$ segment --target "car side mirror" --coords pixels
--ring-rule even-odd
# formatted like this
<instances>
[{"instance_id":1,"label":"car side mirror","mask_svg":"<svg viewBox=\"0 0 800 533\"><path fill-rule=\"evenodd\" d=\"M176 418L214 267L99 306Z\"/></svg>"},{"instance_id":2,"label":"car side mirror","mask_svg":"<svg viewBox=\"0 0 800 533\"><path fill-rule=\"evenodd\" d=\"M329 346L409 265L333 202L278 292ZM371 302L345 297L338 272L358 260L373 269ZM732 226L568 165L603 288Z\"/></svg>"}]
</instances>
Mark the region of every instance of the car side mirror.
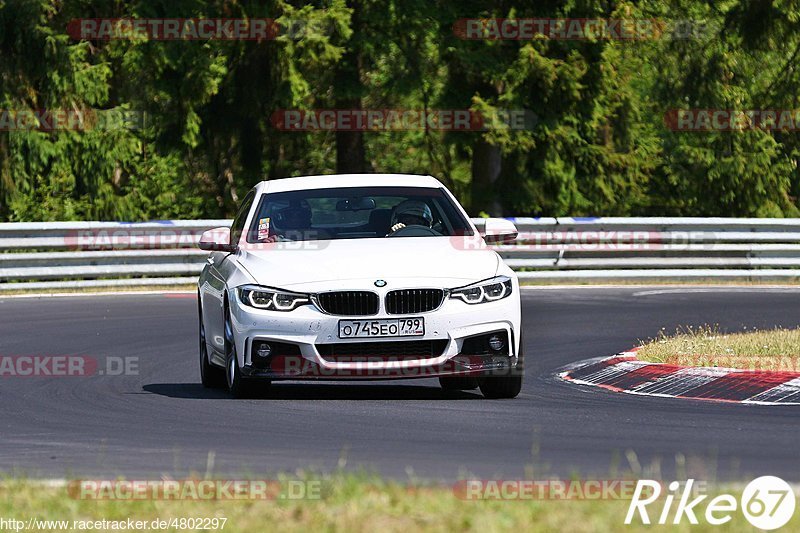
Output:
<instances>
[{"instance_id":1,"label":"car side mirror","mask_svg":"<svg viewBox=\"0 0 800 533\"><path fill-rule=\"evenodd\" d=\"M488 218L485 221L481 234L487 244L513 244L516 240L518 236L518 231L514 223L506 219L498 218Z\"/></svg>"},{"instance_id":2,"label":"car side mirror","mask_svg":"<svg viewBox=\"0 0 800 533\"><path fill-rule=\"evenodd\" d=\"M237 247L237 246L230 243L230 228L226 227L218 227L204 232L201 236L198 245L200 249L210 251L235 252Z\"/></svg>"}]
</instances>

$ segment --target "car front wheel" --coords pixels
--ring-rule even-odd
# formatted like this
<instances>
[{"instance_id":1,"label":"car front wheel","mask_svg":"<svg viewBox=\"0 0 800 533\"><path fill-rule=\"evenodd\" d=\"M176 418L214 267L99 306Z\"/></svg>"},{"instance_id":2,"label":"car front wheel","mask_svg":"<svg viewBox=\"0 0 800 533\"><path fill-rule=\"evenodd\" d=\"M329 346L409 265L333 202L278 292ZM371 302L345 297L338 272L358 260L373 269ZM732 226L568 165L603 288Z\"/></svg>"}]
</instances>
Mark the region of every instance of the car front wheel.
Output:
<instances>
[{"instance_id":1,"label":"car front wheel","mask_svg":"<svg viewBox=\"0 0 800 533\"><path fill-rule=\"evenodd\" d=\"M520 393L522 385L522 375L515 375L513 376L493 377L483 378L480 384L480 389L485 397L491 399L514 398Z\"/></svg>"},{"instance_id":2,"label":"car front wheel","mask_svg":"<svg viewBox=\"0 0 800 533\"><path fill-rule=\"evenodd\" d=\"M252 385L248 379L243 377L239 367L236 346L234 341L233 330L230 317L230 313L226 311L224 328L225 338L226 366L225 370L227 385L230 394L236 398L244 398L249 397L252 391Z\"/></svg>"},{"instance_id":3,"label":"car front wheel","mask_svg":"<svg viewBox=\"0 0 800 533\"><path fill-rule=\"evenodd\" d=\"M209 360L204 326L201 307L199 310L199 351L200 365L201 383L206 388L220 388L225 386L225 377L223 369L211 364Z\"/></svg>"}]
</instances>

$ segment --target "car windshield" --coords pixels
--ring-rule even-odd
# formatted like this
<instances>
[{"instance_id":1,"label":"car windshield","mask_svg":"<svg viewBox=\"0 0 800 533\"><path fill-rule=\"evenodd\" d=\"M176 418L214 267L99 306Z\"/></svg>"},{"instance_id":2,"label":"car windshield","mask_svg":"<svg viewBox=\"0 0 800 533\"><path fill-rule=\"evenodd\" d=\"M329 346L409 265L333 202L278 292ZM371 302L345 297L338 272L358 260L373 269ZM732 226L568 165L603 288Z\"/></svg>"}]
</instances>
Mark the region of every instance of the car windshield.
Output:
<instances>
[{"instance_id":1,"label":"car windshield","mask_svg":"<svg viewBox=\"0 0 800 533\"><path fill-rule=\"evenodd\" d=\"M251 243L270 242L285 240L293 241L424 236L460 236L473 234L470 224L443 189L407 187L350 187L346 188L314 189L264 194L259 201L255 217L247 235L247 241Z\"/></svg>"}]
</instances>

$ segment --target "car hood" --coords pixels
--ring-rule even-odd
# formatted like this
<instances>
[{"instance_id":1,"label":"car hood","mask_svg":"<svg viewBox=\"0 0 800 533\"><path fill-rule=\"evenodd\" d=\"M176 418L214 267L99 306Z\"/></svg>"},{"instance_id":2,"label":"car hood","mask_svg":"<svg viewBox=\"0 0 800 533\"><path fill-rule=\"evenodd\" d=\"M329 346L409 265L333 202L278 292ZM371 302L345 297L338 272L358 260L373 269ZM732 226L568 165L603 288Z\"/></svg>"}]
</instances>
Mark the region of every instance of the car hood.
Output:
<instances>
[{"instance_id":1,"label":"car hood","mask_svg":"<svg viewBox=\"0 0 800 533\"><path fill-rule=\"evenodd\" d=\"M442 237L404 237L373 239L348 239L263 245L242 249L238 254L238 261L260 285L311 291L334 287L339 283L357 280L371 284L376 280L401 280L408 286L413 286L411 280L436 279L444 286L456 286L492 277L497 273L501 261L497 253L471 238L465 239Z\"/></svg>"}]
</instances>

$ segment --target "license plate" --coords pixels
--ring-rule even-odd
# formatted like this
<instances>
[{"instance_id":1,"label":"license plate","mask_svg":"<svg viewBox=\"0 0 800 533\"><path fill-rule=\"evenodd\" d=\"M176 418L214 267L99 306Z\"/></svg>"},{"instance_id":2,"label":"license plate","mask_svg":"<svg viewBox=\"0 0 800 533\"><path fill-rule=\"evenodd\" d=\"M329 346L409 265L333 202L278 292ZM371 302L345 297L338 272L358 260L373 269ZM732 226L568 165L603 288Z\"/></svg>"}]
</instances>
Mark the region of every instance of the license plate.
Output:
<instances>
[{"instance_id":1,"label":"license plate","mask_svg":"<svg viewBox=\"0 0 800 533\"><path fill-rule=\"evenodd\" d=\"M339 320L339 338L366 338L387 337L420 336L424 335L424 318L404 318L400 319L362 320Z\"/></svg>"}]
</instances>

